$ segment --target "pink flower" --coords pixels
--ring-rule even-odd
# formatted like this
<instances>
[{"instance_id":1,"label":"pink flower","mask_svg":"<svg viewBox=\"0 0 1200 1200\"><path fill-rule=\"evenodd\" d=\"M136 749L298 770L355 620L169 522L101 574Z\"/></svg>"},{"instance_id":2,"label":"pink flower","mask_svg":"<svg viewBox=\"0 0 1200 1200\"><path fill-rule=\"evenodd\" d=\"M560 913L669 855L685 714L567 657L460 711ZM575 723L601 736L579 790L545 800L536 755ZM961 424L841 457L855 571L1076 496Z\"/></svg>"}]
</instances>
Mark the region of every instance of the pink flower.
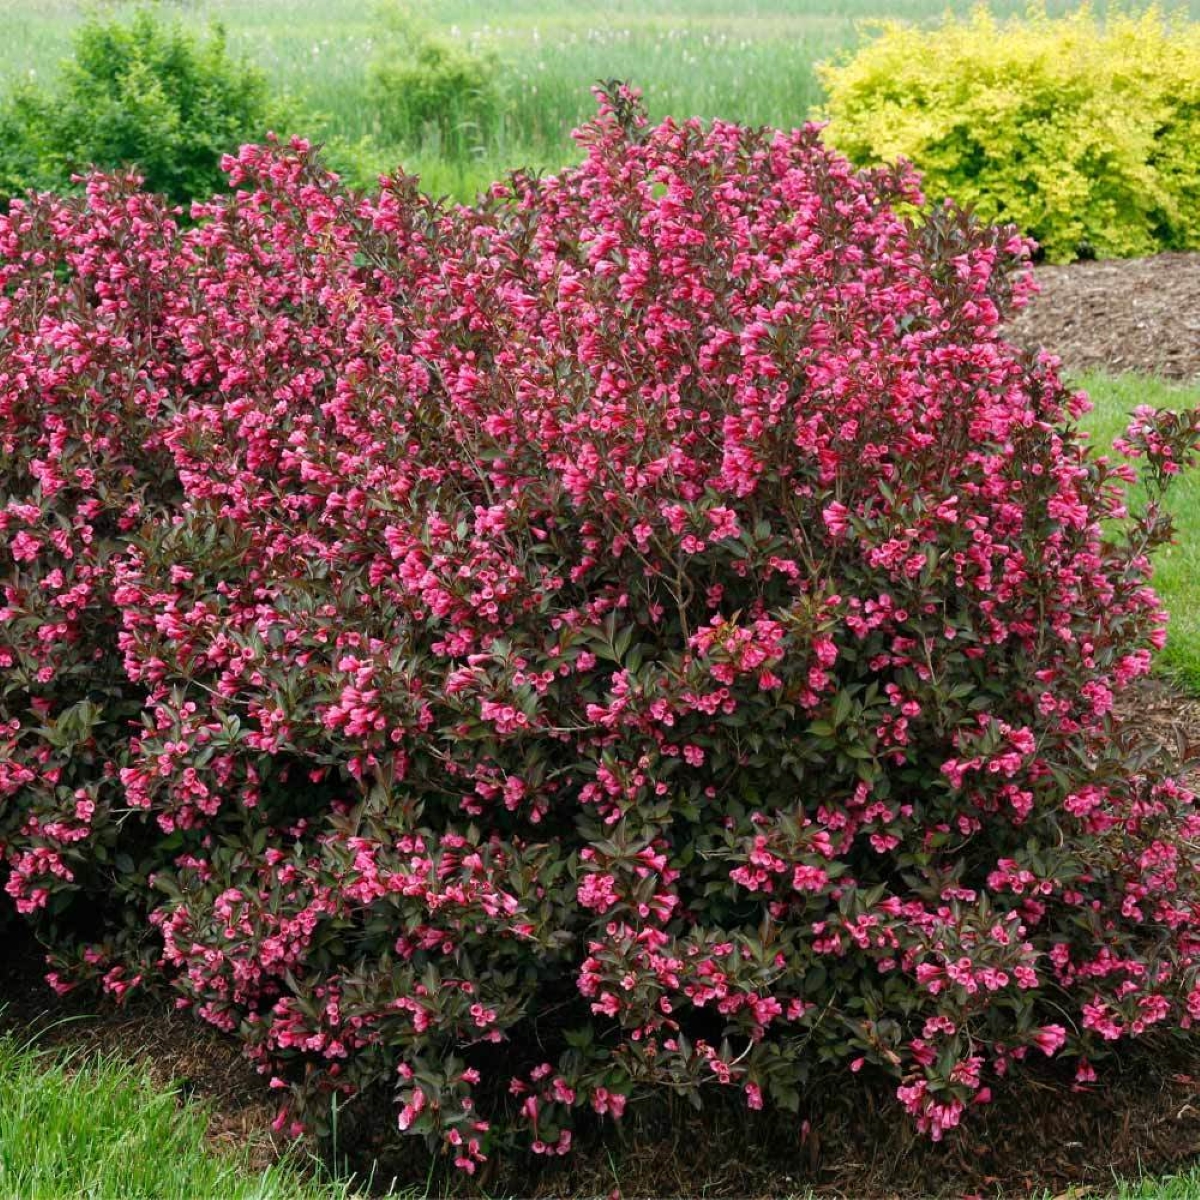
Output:
<instances>
[{"instance_id":1,"label":"pink flower","mask_svg":"<svg viewBox=\"0 0 1200 1200\"><path fill-rule=\"evenodd\" d=\"M849 531L849 511L846 506L838 502L831 502L822 511L822 519L830 533L835 537L843 537Z\"/></svg>"},{"instance_id":2,"label":"pink flower","mask_svg":"<svg viewBox=\"0 0 1200 1200\"><path fill-rule=\"evenodd\" d=\"M9 547L13 559L18 562L32 562L37 558L43 543L23 529L10 540Z\"/></svg>"},{"instance_id":3,"label":"pink flower","mask_svg":"<svg viewBox=\"0 0 1200 1200\"><path fill-rule=\"evenodd\" d=\"M1033 1036L1032 1041L1045 1055L1051 1056L1057 1052L1066 1041L1066 1028L1056 1024L1041 1027Z\"/></svg>"},{"instance_id":4,"label":"pink flower","mask_svg":"<svg viewBox=\"0 0 1200 1200\"><path fill-rule=\"evenodd\" d=\"M705 515L713 527L711 536L714 541L738 537L741 531L735 514L731 509L721 506L709 510Z\"/></svg>"}]
</instances>

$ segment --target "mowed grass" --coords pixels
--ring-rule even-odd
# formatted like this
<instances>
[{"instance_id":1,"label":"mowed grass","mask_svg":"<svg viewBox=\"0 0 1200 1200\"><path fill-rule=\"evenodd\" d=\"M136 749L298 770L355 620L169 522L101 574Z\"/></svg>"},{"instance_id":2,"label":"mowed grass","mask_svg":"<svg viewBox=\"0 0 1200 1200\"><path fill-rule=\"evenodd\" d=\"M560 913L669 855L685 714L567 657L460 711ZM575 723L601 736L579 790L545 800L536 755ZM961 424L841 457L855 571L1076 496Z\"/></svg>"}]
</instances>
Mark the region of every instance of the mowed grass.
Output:
<instances>
[{"instance_id":1,"label":"mowed grass","mask_svg":"<svg viewBox=\"0 0 1200 1200\"><path fill-rule=\"evenodd\" d=\"M890 17L933 22L947 11L966 13L976 0L612 0L600 6L564 0L354 0L175 0L162 6L196 27L218 19L226 27L232 47L263 67L276 87L294 95L312 113L298 133L356 141L381 134L378 115L366 98L366 71L373 57L392 53L385 13L402 5L449 39L494 51L501 63L502 113L485 129L471 130L468 153L449 165L435 140L416 145L377 145L374 160L387 169L400 165L423 176L428 191L467 198L512 167L558 167L577 157L568 133L595 111L590 89L600 79L621 78L642 87L652 116L696 116L791 128L806 121L822 99L813 64L853 47L862 35L861 21ZM70 34L89 7L88 0L0 0L0 89L19 78L46 78L70 49ZM991 7L1001 15L1025 12L1026 0L993 0ZM1184 0L1175 7L1200 18L1200 0ZM1069 0L1048 0L1052 14L1077 7ZM1102 16L1104 0L1093 7Z\"/></svg>"},{"instance_id":2,"label":"mowed grass","mask_svg":"<svg viewBox=\"0 0 1200 1200\"><path fill-rule=\"evenodd\" d=\"M347 1185L306 1179L287 1163L254 1172L242 1155L217 1155L205 1145L206 1116L192 1104L180 1104L175 1094L155 1088L140 1070L112 1059L50 1056L8 1036L0 1037L0 1196L32 1200L64 1200L75 1197L135 1200L347 1200L353 1195Z\"/></svg>"},{"instance_id":3,"label":"mowed grass","mask_svg":"<svg viewBox=\"0 0 1200 1200\"><path fill-rule=\"evenodd\" d=\"M1189 1172L1154 1180L1148 1180L1138 1185L1122 1185L1117 1192L1117 1200L1200 1200L1200 1168L1193 1167Z\"/></svg>"},{"instance_id":4,"label":"mowed grass","mask_svg":"<svg viewBox=\"0 0 1200 1200\"><path fill-rule=\"evenodd\" d=\"M1176 676L1188 688L1200 691L1200 468L1177 479L1169 496L1169 506L1177 521L1177 543L1158 550L1154 582L1170 614L1166 651L1160 660L1162 669ZM1200 404L1200 384L1189 386L1174 385L1152 378L1130 375L1116 377L1094 374L1083 377L1079 383L1089 394L1096 408L1083 421L1098 447L1108 448L1127 425L1130 413L1140 404L1183 409Z\"/></svg>"}]
</instances>

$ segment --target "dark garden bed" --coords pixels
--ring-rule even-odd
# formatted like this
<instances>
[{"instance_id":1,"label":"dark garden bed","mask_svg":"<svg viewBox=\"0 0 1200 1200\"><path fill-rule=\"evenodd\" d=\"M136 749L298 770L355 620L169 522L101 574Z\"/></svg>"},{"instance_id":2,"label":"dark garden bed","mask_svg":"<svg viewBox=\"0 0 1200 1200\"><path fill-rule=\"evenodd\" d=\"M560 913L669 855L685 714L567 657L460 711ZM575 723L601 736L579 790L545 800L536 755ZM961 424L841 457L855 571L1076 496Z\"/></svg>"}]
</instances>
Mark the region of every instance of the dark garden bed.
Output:
<instances>
[{"instance_id":1,"label":"dark garden bed","mask_svg":"<svg viewBox=\"0 0 1200 1200\"><path fill-rule=\"evenodd\" d=\"M1111 373L1140 372L1180 381L1200 379L1200 254L1175 253L1140 259L1099 261L1037 268L1036 275L1041 291L1028 308L1009 324L1009 335L1019 344L1030 347L1045 346L1062 357L1065 369L1072 373L1101 370Z\"/></svg>"}]
</instances>

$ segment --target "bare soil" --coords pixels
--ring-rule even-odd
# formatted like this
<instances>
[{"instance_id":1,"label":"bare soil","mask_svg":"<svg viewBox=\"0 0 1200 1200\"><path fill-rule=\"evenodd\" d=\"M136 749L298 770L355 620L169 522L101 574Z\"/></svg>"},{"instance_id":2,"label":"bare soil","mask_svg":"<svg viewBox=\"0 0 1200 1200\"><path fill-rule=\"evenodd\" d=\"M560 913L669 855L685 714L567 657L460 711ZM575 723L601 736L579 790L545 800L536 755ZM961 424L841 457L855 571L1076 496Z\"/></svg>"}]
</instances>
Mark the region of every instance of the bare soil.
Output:
<instances>
[{"instance_id":1,"label":"bare soil","mask_svg":"<svg viewBox=\"0 0 1200 1200\"><path fill-rule=\"evenodd\" d=\"M1033 349L1044 348L1061 357L1065 369L1072 374L1092 370L1147 373L1178 381L1200 380L1200 254L1169 253L1142 259L1097 261L1035 268L1035 277L1042 291L1009 325L1008 334L1015 343Z\"/></svg>"}]
</instances>

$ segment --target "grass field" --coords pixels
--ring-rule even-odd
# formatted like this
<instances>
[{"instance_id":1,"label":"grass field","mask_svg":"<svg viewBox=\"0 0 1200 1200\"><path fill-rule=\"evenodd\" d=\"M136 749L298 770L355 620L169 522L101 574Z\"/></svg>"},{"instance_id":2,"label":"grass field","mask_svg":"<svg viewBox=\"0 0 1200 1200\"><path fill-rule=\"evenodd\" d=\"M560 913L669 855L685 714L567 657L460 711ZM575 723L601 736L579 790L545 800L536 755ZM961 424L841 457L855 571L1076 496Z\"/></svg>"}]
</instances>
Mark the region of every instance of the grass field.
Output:
<instances>
[{"instance_id":1,"label":"grass field","mask_svg":"<svg viewBox=\"0 0 1200 1200\"><path fill-rule=\"evenodd\" d=\"M790 127L805 121L821 98L812 65L856 44L859 22L884 17L934 21L947 11L967 12L975 0L619 0L590 6L566 0L419 0L406 6L447 38L494 51L501 62L502 113L488 128L473 131L470 154L448 163L435 144L380 147L379 162L390 167L393 159L422 175L429 190L467 198L506 169L517 166L559 166L574 155L568 132L594 110L589 88L599 79L621 78L642 86L652 115L695 115ZM365 96L367 64L389 50L387 13L399 0L163 0L163 7L198 27L217 19L226 26L232 47L264 67L272 81L326 119L300 132L357 141L380 133L378 118ZM0 0L0 89L16 78L45 77L69 49L71 33L87 7L86 0ZM992 9L1003 14L1025 11L1025 0L993 0ZM1200 0L1175 6L1200 18ZM1061 0L1048 0L1050 13L1076 7Z\"/></svg>"}]
</instances>

